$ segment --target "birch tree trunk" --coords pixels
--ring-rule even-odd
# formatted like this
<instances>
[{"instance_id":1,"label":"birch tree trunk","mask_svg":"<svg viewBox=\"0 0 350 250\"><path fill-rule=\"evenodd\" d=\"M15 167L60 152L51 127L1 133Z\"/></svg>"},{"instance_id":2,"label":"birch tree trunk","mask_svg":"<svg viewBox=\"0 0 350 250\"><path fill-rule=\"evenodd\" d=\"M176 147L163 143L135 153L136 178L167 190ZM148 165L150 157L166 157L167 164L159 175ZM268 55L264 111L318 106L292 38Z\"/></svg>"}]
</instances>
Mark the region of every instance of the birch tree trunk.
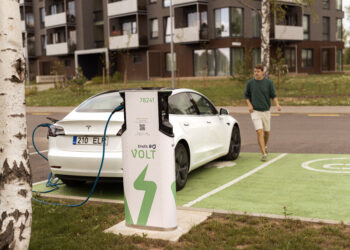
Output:
<instances>
[{"instance_id":1,"label":"birch tree trunk","mask_svg":"<svg viewBox=\"0 0 350 250\"><path fill-rule=\"evenodd\" d=\"M31 173L29 163L29 157L27 149L27 132L26 124L24 82L25 76L25 61L23 56L22 39L20 25L19 0L1 0L0 9L0 115L0 249L28 249L30 240L32 216L31 199L32 195L31 190Z\"/></svg>"},{"instance_id":2,"label":"birch tree trunk","mask_svg":"<svg viewBox=\"0 0 350 250\"><path fill-rule=\"evenodd\" d=\"M262 64L264 68L265 75L267 78L269 74L270 62L270 0L262 0L261 5L261 16L262 20L261 37L261 58Z\"/></svg>"}]
</instances>

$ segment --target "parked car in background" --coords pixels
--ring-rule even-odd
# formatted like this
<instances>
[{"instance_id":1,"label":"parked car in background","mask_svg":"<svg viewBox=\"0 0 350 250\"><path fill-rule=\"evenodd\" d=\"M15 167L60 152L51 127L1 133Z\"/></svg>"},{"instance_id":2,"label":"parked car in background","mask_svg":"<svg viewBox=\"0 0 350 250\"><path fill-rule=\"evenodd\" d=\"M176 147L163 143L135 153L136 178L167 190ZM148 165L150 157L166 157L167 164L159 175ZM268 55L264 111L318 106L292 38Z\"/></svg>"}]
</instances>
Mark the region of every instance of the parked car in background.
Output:
<instances>
[{"instance_id":1,"label":"parked car in background","mask_svg":"<svg viewBox=\"0 0 350 250\"><path fill-rule=\"evenodd\" d=\"M169 121L173 125L175 148L175 170L177 191L185 186L189 172L209 162L219 158L227 160L235 160L239 156L241 143L239 124L233 117L229 115L227 110L222 108L218 111L212 103L201 93L188 89L174 89L169 99ZM103 132L109 115L123 100L117 90L98 94L85 101L61 120L56 122L49 130L49 148L48 157L51 170L55 176L59 178L67 185L77 185L89 180L94 180L98 172L102 155ZM102 181L109 181L122 180L123 175L122 164L122 153L121 136L117 135L124 121L123 111L119 111L112 116L106 134L106 148L104 164L100 177Z\"/></svg>"}]
</instances>

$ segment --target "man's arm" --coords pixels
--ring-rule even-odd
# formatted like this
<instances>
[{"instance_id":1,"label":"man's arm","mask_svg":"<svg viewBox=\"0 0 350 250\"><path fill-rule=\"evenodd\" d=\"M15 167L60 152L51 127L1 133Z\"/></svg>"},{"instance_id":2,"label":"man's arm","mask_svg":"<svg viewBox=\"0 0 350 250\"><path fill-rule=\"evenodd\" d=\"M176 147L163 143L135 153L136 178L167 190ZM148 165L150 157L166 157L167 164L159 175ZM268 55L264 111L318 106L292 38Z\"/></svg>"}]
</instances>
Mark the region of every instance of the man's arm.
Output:
<instances>
[{"instance_id":1,"label":"man's arm","mask_svg":"<svg viewBox=\"0 0 350 250\"><path fill-rule=\"evenodd\" d=\"M246 99L247 104L249 109L249 112L252 113L253 111L253 107L249 99Z\"/></svg>"},{"instance_id":2,"label":"man's arm","mask_svg":"<svg viewBox=\"0 0 350 250\"><path fill-rule=\"evenodd\" d=\"M279 106L278 98L276 97L274 98L273 99L273 100L276 106L278 111L281 111L282 109L280 105Z\"/></svg>"}]
</instances>

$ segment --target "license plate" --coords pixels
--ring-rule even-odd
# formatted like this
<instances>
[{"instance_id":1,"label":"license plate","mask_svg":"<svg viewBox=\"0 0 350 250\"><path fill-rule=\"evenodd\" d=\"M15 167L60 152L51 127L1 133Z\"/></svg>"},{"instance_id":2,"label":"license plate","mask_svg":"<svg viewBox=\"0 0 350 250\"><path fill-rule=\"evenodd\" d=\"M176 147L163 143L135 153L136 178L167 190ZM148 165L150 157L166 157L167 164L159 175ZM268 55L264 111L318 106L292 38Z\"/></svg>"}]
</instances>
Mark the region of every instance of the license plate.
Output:
<instances>
[{"instance_id":1,"label":"license plate","mask_svg":"<svg viewBox=\"0 0 350 250\"><path fill-rule=\"evenodd\" d=\"M103 137L95 136L73 136L73 145L102 145L103 143ZM106 137L106 146L108 143L108 137Z\"/></svg>"}]
</instances>

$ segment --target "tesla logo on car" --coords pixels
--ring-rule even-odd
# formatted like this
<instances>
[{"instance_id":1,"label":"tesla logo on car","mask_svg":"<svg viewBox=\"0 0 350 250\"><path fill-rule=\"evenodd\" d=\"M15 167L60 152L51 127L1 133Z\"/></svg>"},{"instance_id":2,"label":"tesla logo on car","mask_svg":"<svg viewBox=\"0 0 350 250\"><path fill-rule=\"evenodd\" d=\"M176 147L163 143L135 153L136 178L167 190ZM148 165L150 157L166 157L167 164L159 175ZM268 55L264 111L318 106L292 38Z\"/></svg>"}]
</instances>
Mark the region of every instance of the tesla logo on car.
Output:
<instances>
[{"instance_id":1,"label":"tesla logo on car","mask_svg":"<svg viewBox=\"0 0 350 250\"><path fill-rule=\"evenodd\" d=\"M91 125L86 125L86 126L88 130L89 131L91 127Z\"/></svg>"}]
</instances>

